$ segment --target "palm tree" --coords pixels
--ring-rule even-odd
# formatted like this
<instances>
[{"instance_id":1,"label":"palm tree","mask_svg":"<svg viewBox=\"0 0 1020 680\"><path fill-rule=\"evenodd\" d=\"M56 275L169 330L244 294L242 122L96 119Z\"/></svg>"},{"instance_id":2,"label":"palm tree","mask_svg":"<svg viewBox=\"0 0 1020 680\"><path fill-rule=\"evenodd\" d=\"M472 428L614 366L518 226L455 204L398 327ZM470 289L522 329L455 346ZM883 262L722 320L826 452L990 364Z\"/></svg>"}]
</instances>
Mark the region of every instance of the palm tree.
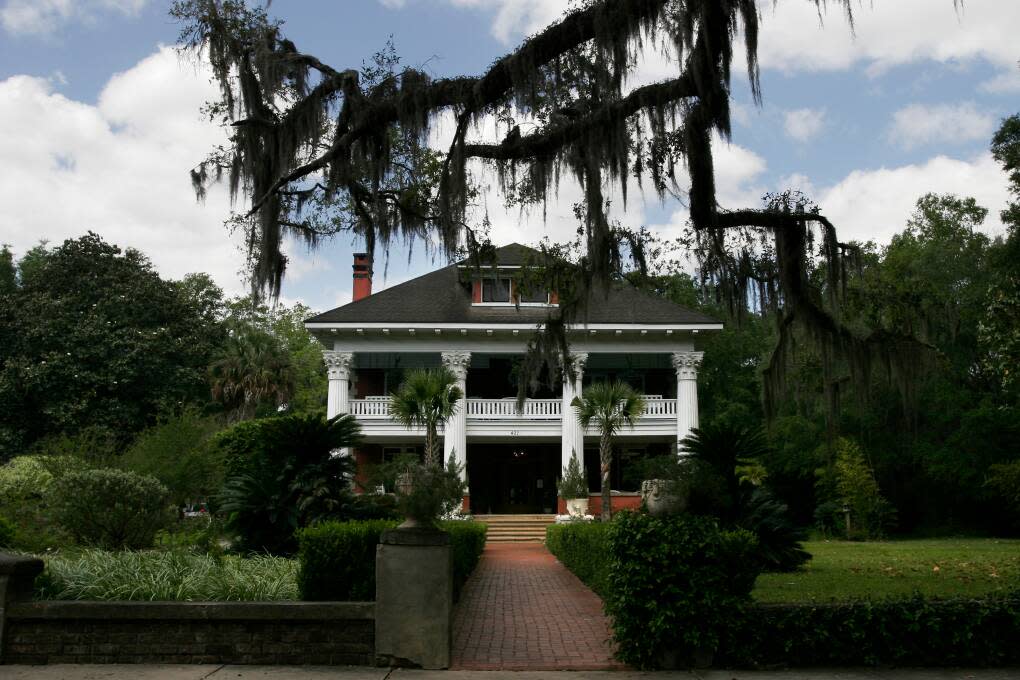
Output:
<instances>
[{"instance_id":1,"label":"palm tree","mask_svg":"<svg viewBox=\"0 0 1020 680\"><path fill-rule=\"evenodd\" d=\"M272 400L278 406L285 404L293 393L295 379L293 367L289 357L271 335L252 329L229 335L222 351L209 368L209 377L213 399L220 403L238 419L253 418L257 405Z\"/></svg>"},{"instance_id":2,"label":"palm tree","mask_svg":"<svg viewBox=\"0 0 1020 680\"><path fill-rule=\"evenodd\" d=\"M390 412L395 419L409 429L416 427L424 427L426 433L425 450L425 463L427 467L439 467L442 460L439 448L438 428L452 416L458 401L464 396L457 384L457 379L452 372L445 368L438 369L412 369L406 375L404 380L396 391L391 394Z\"/></svg>"},{"instance_id":3,"label":"palm tree","mask_svg":"<svg viewBox=\"0 0 1020 680\"><path fill-rule=\"evenodd\" d=\"M582 395L574 399L572 405L583 428L594 425L600 436L601 494L602 505L601 516L603 521L608 521L612 515L611 503L610 480L613 438L617 432L625 426L632 428L643 412L644 402L640 395L627 384L615 381L595 383L584 389Z\"/></svg>"},{"instance_id":4,"label":"palm tree","mask_svg":"<svg viewBox=\"0 0 1020 680\"><path fill-rule=\"evenodd\" d=\"M740 428L725 424L711 424L695 429L680 442L681 451L687 454L693 460L699 461L709 466L724 481L729 503L728 511L733 518L741 515L750 494L743 492L737 468L763 459L768 451L768 441L761 428Z\"/></svg>"}]
</instances>

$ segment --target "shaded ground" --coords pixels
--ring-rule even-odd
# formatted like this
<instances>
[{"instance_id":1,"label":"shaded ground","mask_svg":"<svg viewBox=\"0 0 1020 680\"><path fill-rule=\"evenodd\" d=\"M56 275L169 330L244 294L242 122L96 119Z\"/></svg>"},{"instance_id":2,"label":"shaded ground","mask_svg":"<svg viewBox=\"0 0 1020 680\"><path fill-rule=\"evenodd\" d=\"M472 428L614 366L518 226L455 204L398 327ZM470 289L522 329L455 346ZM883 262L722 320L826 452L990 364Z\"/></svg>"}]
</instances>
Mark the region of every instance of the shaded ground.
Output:
<instances>
[{"instance_id":1,"label":"shaded ground","mask_svg":"<svg viewBox=\"0 0 1020 680\"><path fill-rule=\"evenodd\" d=\"M456 669L491 670L590 670L623 668L613 658L609 623L602 611L602 601L553 557L543 545L538 543L487 544L479 565L467 583L455 611L453 634L452 667Z\"/></svg>"},{"instance_id":2,"label":"shaded ground","mask_svg":"<svg viewBox=\"0 0 1020 680\"><path fill-rule=\"evenodd\" d=\"M904 540L878 542L810 541L804 547L814 556L803 571L791 574L762 574L757 581L753 597L762 602L789 602L843 600L857 598L881 599L893 596L908 596L916 592L935 597L972 597L1020 589L1020 539L958 539Z\"/></svg>"}]
</instances>

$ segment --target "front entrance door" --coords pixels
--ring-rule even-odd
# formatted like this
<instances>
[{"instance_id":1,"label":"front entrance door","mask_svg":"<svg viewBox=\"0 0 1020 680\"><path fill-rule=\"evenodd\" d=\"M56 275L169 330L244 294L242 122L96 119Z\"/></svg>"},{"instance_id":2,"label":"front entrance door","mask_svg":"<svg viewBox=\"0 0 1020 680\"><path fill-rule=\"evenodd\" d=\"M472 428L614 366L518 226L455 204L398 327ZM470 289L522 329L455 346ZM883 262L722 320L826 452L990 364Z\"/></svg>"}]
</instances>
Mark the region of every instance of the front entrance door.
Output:
<instances>
[{"instance_id":1,"label":"front entrance door","mask_svg":"<svg viewBox=\"0 0 1020 680\"><path fill-rule=\"evenodd\" d=\"M472 512L478 514L527 514L554 513L556 506L556 480L559 464L560 448L549 445L491 445L479 444L468 446L468 475L470 486Z\"/></svg>"}]
</instances>

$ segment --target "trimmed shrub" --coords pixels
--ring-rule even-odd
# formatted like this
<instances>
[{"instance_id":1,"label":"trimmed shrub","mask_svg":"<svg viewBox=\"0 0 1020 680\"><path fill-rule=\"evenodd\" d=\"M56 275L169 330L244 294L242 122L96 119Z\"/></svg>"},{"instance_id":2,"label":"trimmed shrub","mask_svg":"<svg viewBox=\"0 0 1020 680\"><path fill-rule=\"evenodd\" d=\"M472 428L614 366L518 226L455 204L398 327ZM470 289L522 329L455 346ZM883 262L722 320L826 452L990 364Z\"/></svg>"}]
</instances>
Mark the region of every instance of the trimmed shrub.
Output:
<instances>
[{"instance_id":1,"label":"trimmed shrub","mask_svg":"<svg viewBox=\"0 0 1020 680\"><path fill-rule=\"evenodd\" d=\"M903 666L994 666L1020 663L1020 597L1005 598L935 600L918 597L878 602L862 601L828 604L797 604L755 605L735 628L732 639L720 653L722 664L736 666L857 666L861 664Z\"/></svg>"},{"instance_id":2,"label":"trimmed shrub","mask_svg":"<svg viewBox=\"0 0 1020 680\"><path fill-rule=\"evenodd\" d=\"M750 594L759 569L755 536L746 530L724 531L713 519L690 515L662 518L631 512L620 512L610 526L608 537L611 562L605 600L606 612L612 619L619 658L627 664L642 668L705 665L726 637L728 630L740 619L751 602Z\"/></svg>"},{"instance_id":3,"label":"trimmed shrub","mask_svg":"<svg viewBox=\"0 0 1020 680\"><path fill-rule=\"evenodd\" d=\"M464 584L479 562L486 541L487 527L484 523L472 521L454 520L440 523L441 528L450 534L454 576L454 593L455 599L459 599L460 592Z\"/></svg>"},{"instance_id":4,"label":"trimmed shrub","mask_svg":"<svg viewBox=\"0 0 1020 680\"><path fill-rule=\"evenodd\" d=\"M47 491L46 500L56 522L83 544L110 549L140 549L152 546L156 533L173 522L174 514L169 504L168 490L155 478L115 469L95 469L70 472L54 480Z\"/></svg>"},{"instance_id":5,"label":"trimmed shrub","mask_svg":"<svg viewBox=\"0 0 1020 680\"><path fill-rule=\"evenodd\" d=\"M0 503L10 503L22 501L27 498L41 496L52 481L54 476L48 471L40 456L19 456L0 467Z\"/></svg>"},{"instance_id":6,"label":"trimmed shrub","mask_svg":"<svg viewBox=\"0 0 1020 680\"><path fill-rule=\"evenodd\" d=\"M546 530L546 546L552 554L584 583L604 600L608 594L608 582L610 566L610 558L608 541L610 524L598 522L573 522L573 523L549 525Z\"/></svg>"},{"instance_id":7,"label":"trimmed shrub","mask_svg":"<svg viewBox=\"0 0 1020 680\"><path fill-rule=\"evenodd\" d=\"M375 599L375 561L376 547L383 531L397 527L398 521L368 520L367 521L327 522L301 530L297 533L299 570L297 580L301 599L313 601L370 601Z\"/></svg>"},{"instance_id":8,"label":"trimmed shrub","mask_svg":"<svg viewBox=\"0 0 1020 680\"><path fill-rule=\"evenodd\" d=\"M301 599L313 601L370 601L375 599L375 563L376 547L383 531L397 527L398 521L370 520L366 521L328 522L301 530L297 533L299 570L297 579ZM477 564L485 543L486 527L481 523L465 521L440 522L441 528L450 534L454 573L454 591L457 596L462 586Z\"/></svg>"}]
</instances>

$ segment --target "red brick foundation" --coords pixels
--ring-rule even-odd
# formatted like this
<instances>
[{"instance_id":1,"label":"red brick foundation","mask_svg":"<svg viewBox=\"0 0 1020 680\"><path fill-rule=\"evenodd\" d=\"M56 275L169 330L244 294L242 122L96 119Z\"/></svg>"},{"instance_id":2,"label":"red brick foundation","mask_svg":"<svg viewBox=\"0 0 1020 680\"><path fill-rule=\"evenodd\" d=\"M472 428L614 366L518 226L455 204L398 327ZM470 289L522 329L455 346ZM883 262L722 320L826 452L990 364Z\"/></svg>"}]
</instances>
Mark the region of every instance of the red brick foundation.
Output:
<instances>
[{"instance_id":1,"label":"red brick foundation","mask_svg":"<svg viewBox=\"0 0 1020 680\"><path fill-rule=\"evenodd\" d=\"M636 492L617 492L612 495L612 509L615 511L626 509L631 509L635 510L640 508L641 502L640 494ZM588 514L597 515L601 514L601 495L595 494L589 494ZM566 505L566 501L558 497L557 514L567 514Z\"/></svg>"}]
</instances>

